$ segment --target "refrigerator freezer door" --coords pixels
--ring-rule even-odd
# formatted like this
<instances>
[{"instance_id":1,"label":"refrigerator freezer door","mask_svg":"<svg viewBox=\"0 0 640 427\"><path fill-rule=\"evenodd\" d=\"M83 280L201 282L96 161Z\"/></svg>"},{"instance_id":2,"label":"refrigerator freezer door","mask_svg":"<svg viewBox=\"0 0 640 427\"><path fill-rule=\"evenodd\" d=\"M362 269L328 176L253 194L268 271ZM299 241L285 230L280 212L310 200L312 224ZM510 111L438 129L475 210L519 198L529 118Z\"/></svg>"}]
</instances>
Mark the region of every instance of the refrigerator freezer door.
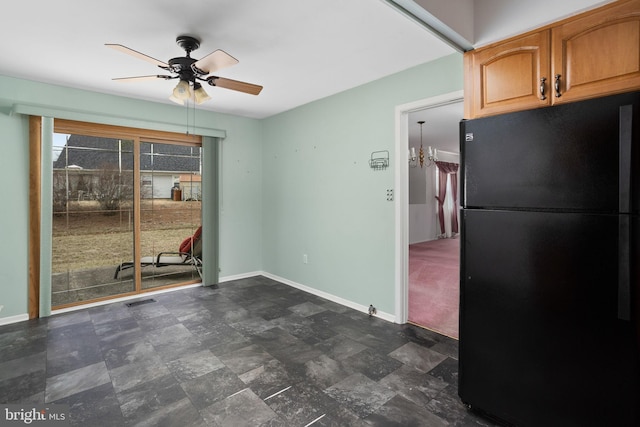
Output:
<instances>
[{"instance_id":1,"label":"refrigerator freezer door","mask_svg":"<svg viewBox=\"0 0 640 427\"><path fill-rule=\"evenodd\" d=\"M622 130L620 124L622 115L628 130L626 138L629 143L637 141L640 112L640 92L626 94L579 102L554 107L520 112L461 122L461 141L463 177L462 198L463 206L491 208L592 211L607 213L618 212L620 203L619 174ZM633 169L638 169L638 149L637 143L631 161L626 163ZM620 106L631 106L622 111Z\"/></svg>"},{"instance_id":2,"label":"refrigerator freezer door","mask_svg":"<svg viewBox=\"0 0 640 427\"><path fill-rule=\"evenodd\" d=\"M519 426L567 426L640 425L638 350L633 322L618 319L618 215L464 209L462 221L460 341L459 348L459 395L464 403Z\"/></svg>"}]
</instances>

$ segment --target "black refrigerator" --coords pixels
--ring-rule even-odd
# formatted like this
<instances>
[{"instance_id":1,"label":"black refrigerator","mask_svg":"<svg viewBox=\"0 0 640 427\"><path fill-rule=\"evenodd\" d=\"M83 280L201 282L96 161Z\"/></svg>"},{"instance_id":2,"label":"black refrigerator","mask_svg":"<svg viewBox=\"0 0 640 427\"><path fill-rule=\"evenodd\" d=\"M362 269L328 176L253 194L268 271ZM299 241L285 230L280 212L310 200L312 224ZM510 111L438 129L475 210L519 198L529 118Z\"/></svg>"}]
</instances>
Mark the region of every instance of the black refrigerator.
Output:
<instances>
[{"instance_id":1,"label":"black refrigerator","mask_svg":"<svg viewBox=\"0 0 640 427\"><path fill-rule=\"evenodd\" d=\"M640 304L640 91L461 122L461 278L459 351L459 396L464 403L510 426L640 426L640 332L638 311Z\"/></svg>"}]
</instances>

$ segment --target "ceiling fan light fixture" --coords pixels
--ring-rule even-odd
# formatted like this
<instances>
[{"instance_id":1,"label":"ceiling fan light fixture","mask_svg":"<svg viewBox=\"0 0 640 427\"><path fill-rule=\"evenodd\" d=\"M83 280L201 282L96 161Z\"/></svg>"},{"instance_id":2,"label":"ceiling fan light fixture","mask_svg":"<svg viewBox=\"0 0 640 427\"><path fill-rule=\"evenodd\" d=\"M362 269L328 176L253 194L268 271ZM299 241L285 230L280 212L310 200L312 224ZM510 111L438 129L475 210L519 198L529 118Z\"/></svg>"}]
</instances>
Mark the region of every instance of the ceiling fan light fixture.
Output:
<instances>
[{"instance_id":1,"label":"ceiling fan light fixture","mask_svg":"<svg viewBox=\"0 0 640 427\"><path fill-rule=\"evenodd\" d=\"M196 82L194 85L194 95L195 101L197 104L201 104L206 101L211 99L211 98L204 89L200 83Z\"/></svg>"},{"instance_id":2,"label":"ceiling fan light fixture","mask_svg":"<svg viewBox=\"0 0 640 427\"><path fill-rule=\"evenodd\" d=\"M173 97L183 101L188 99L191 97L192 93L189 82L181 79L174 89L173 92Z\"/></svg>"},{"instance_id":3,"label":"ceiling fan light fixture","mask_svg":"<svg viewBox=\"0 0 640 427\"><path fill-rule=\"evenodd\" d=\"M175 103L180 105L184 105L184 100L180 99L176 97L173 94L168 98Z\"/></svg>"},{"instance_id":4,"label":"ceiling fan light fixture","mask_svg":"<svg viewBox=\"0 0 640 427\"><path fill-rule=\"evenodd\" d=\"M183 35L176 39L177 44L185 50L186 56L173 58L166 62L161 61L123 45L115 44L105 44L109 47L151 63L166 71L170 75L155 75L128 77L113 79L121 82L146 80L158 78L166 80L179 79L178 85L174 88L170 100L182 105L193 96L197 98L196 102L201 103L211 99L196 80L206 81L209 85L257 96L263 88L262 86L236 80L214 76L204 77L208 74L237 64L238 60L224 51L219 49L214 51L198 60L190 57L191 52L200 46L200 40L191 36Z\"/></svg>"}]
</instances>

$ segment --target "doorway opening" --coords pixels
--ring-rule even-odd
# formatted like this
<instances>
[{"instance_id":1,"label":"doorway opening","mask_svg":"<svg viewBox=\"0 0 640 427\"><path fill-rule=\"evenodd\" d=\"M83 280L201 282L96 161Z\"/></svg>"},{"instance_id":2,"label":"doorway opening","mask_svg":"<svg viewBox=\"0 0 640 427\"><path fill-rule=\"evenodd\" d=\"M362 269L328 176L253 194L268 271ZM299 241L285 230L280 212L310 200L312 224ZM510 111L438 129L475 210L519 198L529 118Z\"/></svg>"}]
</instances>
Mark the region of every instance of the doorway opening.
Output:
<instances>
[{"instance_id":1,"label":"doorway opening","mask_svg":"<svg viewBox=\"0 0 640 427\"><path fill-rule=\"evenodd\" d=\"M454 194L451 185L458 186L449 174L441 175L435 162L428 160L429 146L439 161L455 165L459 164L459 123L463 116L462 90L396 107L396 154L397 164L396 185L398 189L396 231L396 323L410 322L454 338L458 337L459 271L459 239L449 220L451 212L446 212L447 206L456 213L458 204L452 202ZM437 196L442 196L440 189L446 189L444 204L447 221L441 226ZM419 152L421 143L425 154L423 165L408 161L406 153ZM420 138L420 121L424 121L422 142ZM442 169L447 168L441 163Z\"/></svg>"}]
</instances>

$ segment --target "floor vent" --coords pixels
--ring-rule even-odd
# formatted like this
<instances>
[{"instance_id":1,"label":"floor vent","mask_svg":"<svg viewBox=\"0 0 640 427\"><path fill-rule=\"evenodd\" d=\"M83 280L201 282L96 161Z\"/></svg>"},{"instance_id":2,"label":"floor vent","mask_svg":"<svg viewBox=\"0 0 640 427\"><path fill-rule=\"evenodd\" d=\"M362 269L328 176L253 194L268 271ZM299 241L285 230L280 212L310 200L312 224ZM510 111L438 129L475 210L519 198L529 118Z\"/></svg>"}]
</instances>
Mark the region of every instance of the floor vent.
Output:
<instances>
[{"instance_id":1,"label":"floor vent","mask_svg":"<svg viewBox=\"0 0 640 427\"><path fill-rule=\"evenodd\" d=\"M133 307L145 304L156 302L154 299L144 299L146 300L141 300L128 303L126 303L126 306L129 307Z\"/></svg>"}]
</instances>

